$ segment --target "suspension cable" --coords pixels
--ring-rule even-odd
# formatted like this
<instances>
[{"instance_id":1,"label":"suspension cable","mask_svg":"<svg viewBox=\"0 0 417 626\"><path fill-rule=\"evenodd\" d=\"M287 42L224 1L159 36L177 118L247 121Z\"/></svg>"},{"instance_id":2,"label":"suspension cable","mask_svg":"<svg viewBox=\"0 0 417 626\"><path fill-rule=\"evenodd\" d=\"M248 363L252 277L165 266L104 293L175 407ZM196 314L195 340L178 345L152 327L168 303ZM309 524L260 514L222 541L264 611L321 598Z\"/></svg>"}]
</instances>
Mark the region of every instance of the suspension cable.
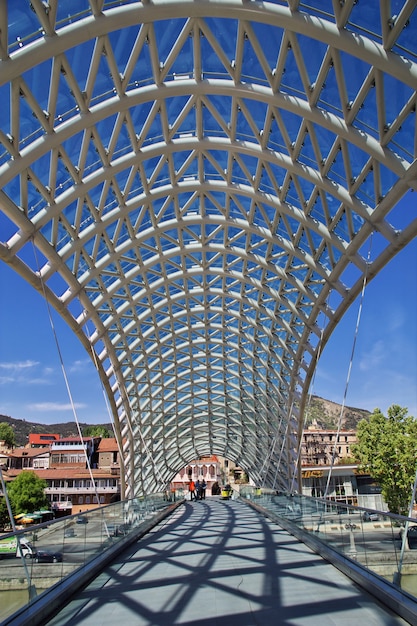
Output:
<instances>
[{"instance_id":1,"label":"suspension cable","mask_svg":"<svg viewBox=\"0 0 417 626\"><path fill-rule=\"evenodd\" d=\"M349 385L355 351L360 322L364 299L366 285L367 285L368 270L369 268L372 245L372 237L373 233L371 233L369 248L365 271L363 278L363 282L356 323L350 359L348 369L343 399L339 416L336 438L333 448L331 460L324 494L323 498L327 498L334 465L336 456L336 445L339 439L341 429L343 414L344 412Z\"/></svg>"},{"instance_id":2,"label":"suspension cable","mask_svg":"<svg viewBox=\"0 0 417 626\"><path fill-rule=\"evenodd\" d=\"M79 422L78 417L69 382L56 330L51 311L51 307L47 295L46 289L40 268L36 247L32 238L32 244L37 267L37 271L41 284L43 296L45 301L50 324L56 347L67 392L78 433L83 446L87 467L98 505L100 504L97 488L93 475L90 461L84 441Z\"/></svg>"}]
</instances>

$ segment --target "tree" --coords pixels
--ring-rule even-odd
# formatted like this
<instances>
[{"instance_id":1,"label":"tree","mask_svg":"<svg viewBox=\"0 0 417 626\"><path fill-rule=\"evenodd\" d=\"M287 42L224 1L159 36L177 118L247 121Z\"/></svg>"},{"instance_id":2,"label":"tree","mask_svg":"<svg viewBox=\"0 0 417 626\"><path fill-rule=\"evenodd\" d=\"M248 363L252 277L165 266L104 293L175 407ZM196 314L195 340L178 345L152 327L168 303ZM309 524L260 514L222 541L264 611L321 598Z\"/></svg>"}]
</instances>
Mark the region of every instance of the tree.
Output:
<instances>
[{"instance_id":1,"label":"tree","mask_svg":"<svg viewBox=\"0 0 417 626\"><path fill-rule=\"evenodd\" d=\"M83 433L82 433L84 437L93 437L110 438L112 435L108 429L107 430L104 426L98 425L94 425L96 426L88 426L84 428Z\"/></svg>"},{"instance_id":2,"label":"tree","mask_svg":"<svg viewBox=\"0 0 417 626\"><path fill-rule=\"evenodd\" d=\"M0 529L3 530L9 526L10 526L10 520L5 497L1 495L0 500Z\"/></svg>"},{"instance_id":3,"label":"tree","mask_svg":"<svg viewBox=\"0 0 417 626\"><path fill-rule=\"evenodd\" d=\"M5 422L1 422L0 425L0 441L4 441L6 446L10 447L14 447L16 445L15 438L15 434L13 429L9 424Z\"/></svg>"},{"instance_id":4,"label":"tree","mask_svg":"<svg viewBox=\"0 0 417 626\"><path fill-rule=\"evenodd\" d=\"M14 515L22 513L31 513L38 509L48 507L48 501L44 491L47 486L46 481L38 477L35 472L28 470L23 470L13 481L8 484L7 491L11 507Z\"/></svg>"},{"instance_id":5,"label":"tree","mask_svg":"<svg viewBox=\"0 0 417 626\"><path fill-rule=\"evenodd\" d=\"M404 515L408 515L416 471L417 447L417 421L411 416L407 415L408 410L397 405L392 405L388 410L388 414L386 418L379 409L375 409L368 420L361 420L358 425L357 434L358 443L352 447L352 451L359 463L361 469L369 473L381 487L382 494L391 512Z\"/></svg>"}]
</instances>

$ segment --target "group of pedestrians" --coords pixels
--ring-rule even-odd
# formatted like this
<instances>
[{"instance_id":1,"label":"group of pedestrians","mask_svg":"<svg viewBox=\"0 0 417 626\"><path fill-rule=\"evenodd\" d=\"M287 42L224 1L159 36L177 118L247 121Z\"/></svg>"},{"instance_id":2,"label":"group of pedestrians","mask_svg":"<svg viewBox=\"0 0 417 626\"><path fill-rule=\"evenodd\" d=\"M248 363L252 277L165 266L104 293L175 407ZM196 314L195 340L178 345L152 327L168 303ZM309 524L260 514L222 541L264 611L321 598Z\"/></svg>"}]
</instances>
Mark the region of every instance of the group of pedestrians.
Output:
<instances>
[{"instance_id":1,"label":"group of pedestrians","mask_svg":"<svg viewBox=\"0 0 417 626\"><path fill-rule=\"evenodd\" d=\"M204 479L195 481L191 480L189 484L190 500L204 500L205 498L207 485Z\"/></svg>"}]
</instances>

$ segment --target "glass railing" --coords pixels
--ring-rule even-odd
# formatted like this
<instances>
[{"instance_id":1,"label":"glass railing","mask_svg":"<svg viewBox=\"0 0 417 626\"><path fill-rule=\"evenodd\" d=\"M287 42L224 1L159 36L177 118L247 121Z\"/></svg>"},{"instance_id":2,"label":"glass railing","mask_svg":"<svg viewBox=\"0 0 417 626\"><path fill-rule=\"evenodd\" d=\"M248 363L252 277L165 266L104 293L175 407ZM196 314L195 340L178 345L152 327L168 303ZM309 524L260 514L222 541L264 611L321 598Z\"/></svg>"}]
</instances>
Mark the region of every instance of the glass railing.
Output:
<instances>
[{"instance_id":1,"label":"glass railing","mask_svg":"<svg viewBox=\"0 0 417 626\"><path fill-rule=\"evenodd\" d=\"M289 521L302 531L312 535L338 553L360 565L417 599L417 519L410 518L389 513L362 508L296 494L281 493L271 490L245 486L240 489L240 496L255 502L275 516Z\"/></svg>"},{"instance_id":2,"label":"glass railing","mask_svg":"<svg viewBox=\"0 0 417 626\"><path fill-rule=\"evenodd\" d=\"M12 533L0 533L0 624L9 617L66 577L85 565L114 545L122 541L131 533L142 528L176 499L172 494L158 493L147 496L119 502L83 513L62 518Z\"/></svg>"}]
</instances>

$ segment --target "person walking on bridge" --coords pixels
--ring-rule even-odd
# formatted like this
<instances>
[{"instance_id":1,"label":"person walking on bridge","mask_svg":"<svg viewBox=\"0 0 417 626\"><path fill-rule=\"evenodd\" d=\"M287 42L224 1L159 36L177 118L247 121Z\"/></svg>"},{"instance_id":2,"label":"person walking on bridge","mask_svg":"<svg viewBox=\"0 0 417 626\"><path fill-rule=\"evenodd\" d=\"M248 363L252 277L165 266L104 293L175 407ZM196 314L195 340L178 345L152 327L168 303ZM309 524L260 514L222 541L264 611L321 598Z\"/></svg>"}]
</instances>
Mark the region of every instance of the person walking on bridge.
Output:
<instances>
[{"instance_id":1,"label":"person walking on bridge","mask_svg":"<svg viewBox=\"0 0 417 626\"><path fill-rule=\"evenodd\" d=\"M195 484L195 499L197 500L201 499L201 484L199 479L198 478Z\"/></svg>"},{"instance_id":2,"label":"person walking on bridge","mask_svg":"<svg viewBox=\"0 0 417 626\"><path fill-rule=\"evenodd\" d=\"M189 486L190 500L192 501L193 499L196 500L196 487L194 481L191 479L190 483L189 481Z\"/></svg>"},{"instance_id":3,"label":"person walking on bridge","mask_svg":"<svg viewBox=\"0 0 417 626\"><path fill-rule=\"evenodd\" d=\"M204 477L201 482L201 486L200 497L201 500L205 499L206 495L206 489L207 485L204 479Z\"/></svg>"}]
</instances>

